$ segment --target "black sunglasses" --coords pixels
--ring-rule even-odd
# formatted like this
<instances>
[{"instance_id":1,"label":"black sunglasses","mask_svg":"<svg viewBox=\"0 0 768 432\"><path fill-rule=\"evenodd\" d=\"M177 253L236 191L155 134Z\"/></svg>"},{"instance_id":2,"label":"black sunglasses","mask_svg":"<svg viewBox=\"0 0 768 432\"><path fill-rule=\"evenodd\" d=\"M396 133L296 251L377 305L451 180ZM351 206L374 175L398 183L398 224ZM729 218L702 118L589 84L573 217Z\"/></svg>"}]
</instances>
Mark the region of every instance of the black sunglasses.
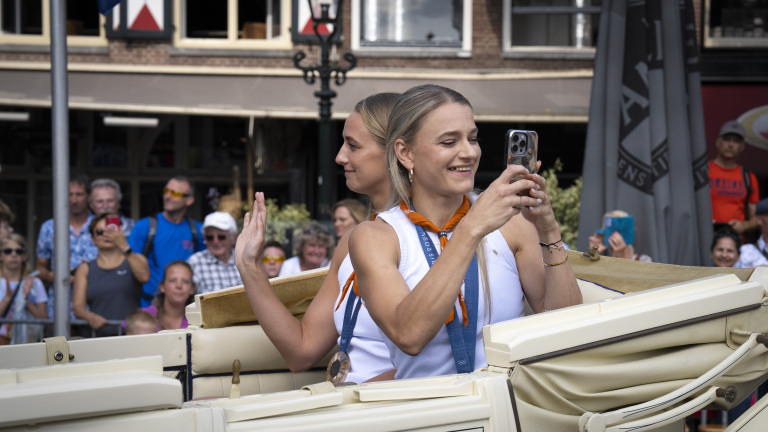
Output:
<instances>
[{"instance_id":1,"label":"black sunglasses","mask_svg":"<svg viewBox=\"0 0 768 432\"><path fill-rule=\"evenodd\" d=\"M218 239L219 242L223 241L228 237L224 234L220 234L216 236L212 235L205 235L205 240L208 242L212 242L214 239L214 237Z\"/></svg>"},{"instance_id":2,"label":"black sunglasses","mask_svg":"<svg viewBox=\"0 0 768 432\"><path fill-rule=\"evenodd\" d=\"M10 255L15 252L19 256L24 254L25 252L26 254L26 249L20 248L6 248L2 249L3 254L8 255Z\"/></svg>"},{"instance_id":3,"label":"black sunglasses","mask_svg":"<svg viewBox=\"0 0 768 432\"><path fill-rule=\"evenodd\" d=\"M103 235L105 231L104 229L100 228L96 229L95 230L95 234L99 236Z\"/></svg>"}]
</instances>

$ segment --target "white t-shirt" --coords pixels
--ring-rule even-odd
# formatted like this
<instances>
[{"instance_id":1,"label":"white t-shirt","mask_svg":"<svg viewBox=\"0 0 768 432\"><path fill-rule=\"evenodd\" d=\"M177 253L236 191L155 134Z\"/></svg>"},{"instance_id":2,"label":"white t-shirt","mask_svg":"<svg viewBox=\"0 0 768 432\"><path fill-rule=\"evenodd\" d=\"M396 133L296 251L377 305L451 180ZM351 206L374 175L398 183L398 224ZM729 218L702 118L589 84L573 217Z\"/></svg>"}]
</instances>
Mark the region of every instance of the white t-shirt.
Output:
<instances>
[{"instance_id":1,"label":"white t-shirt","mask_svg":"<svg viewBox=\"0 0 768 432\"><path fill-rule=\"evenodd\" d=\"M298 256L295 256L284 261L282 265L278 276L283 276L295 274L301 272L300 261ZM330 260L325 258L320 268L329 266Z\"/></svg>"}]
</instances>

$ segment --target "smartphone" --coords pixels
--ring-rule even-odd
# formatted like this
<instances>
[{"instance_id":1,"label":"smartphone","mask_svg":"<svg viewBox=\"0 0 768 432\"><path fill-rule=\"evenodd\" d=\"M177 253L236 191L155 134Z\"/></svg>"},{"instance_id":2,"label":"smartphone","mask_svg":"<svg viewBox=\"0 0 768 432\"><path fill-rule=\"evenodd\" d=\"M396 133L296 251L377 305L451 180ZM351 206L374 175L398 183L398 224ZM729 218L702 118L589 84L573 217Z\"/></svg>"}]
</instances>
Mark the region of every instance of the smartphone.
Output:
<instances>
[{"instance_id":1,"label":"smartphone","mask_svg":"<svg viewBox=\"0 0 768 432\"><path fill-rule=\"evenodd\" d=\"M626 217L606 217L604 221L604 245L610 246L609 237L615 232L619 232L628 246L634 244L634 217L630 215Z\"/></svg>"},{"instance_id":2,"label":"smartphone","mask_svg":"<svg viewBox=\"0 0 768 432\"><path fill-rule=\"evenodd\" d=\"M506 132L505 140L506 144L506 165L521 165L527 168L531 174L536 173L538 142L538 136L537 132L528 130L517 130L511 129Z\"/></svg>"},{"instance_id":3,"label":"smartphone","mask_svg":"<svg viewBox=\"0 0 768 432\"><path fill-rule=\"evenodd\" d=\"M121 225L119 216L107 216L106 221L106 228L111 228L115 230L119 230Z\"/></svg>"}]
</instances>

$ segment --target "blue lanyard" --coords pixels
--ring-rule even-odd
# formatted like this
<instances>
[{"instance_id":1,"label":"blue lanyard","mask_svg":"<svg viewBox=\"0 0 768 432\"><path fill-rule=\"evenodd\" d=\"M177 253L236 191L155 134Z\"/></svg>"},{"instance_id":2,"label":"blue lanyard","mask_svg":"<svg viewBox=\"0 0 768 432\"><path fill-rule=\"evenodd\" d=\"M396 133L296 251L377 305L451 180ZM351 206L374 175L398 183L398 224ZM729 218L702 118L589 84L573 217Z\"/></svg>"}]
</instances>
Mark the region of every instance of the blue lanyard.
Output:
<instances>
[{"instance_id":1,"label":"blue lanyard","mask_svg":"<svg viewBox=\"0 0 768 432\"><path fill-rule=\"evenodd\" d=\"M468 321L466 326L459 322L459 315L454 306L454 319L446 325L456 368L458 373L471 373L474 369L474 364L476 340L476 331L478 308L478 293L479 289L477 257L475 253L467 270L465 277L465 304L467 309ZM428 263L431 268L437 258L437 253L424 227L416 225L417 230L422 248Z\"/></svg>"},{"instance_id":2,"label":"blue lanyard","mask_svg":"<svg viewBox=\"0 0 768 432\"><path fill-rule=\"evenodd\" d=\"M339 346L339 351L342 352L347 353L348 347L351 340L361 306L362 300L355 294L353 285L348 293L348 301L346 307L343 321L340 341Z\"/></svg>"}]
</instances>

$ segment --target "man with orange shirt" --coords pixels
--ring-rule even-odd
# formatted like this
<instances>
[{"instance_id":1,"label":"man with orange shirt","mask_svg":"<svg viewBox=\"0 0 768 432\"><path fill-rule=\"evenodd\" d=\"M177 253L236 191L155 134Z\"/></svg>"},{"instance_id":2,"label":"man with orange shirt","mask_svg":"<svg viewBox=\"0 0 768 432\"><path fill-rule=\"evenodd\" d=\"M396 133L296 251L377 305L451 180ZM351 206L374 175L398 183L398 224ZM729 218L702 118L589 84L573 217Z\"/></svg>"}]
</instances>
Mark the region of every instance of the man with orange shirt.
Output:
<instances>
[{"instance_id":1,"label":"man with orange shirt","mask_svg":"<svg viewBox=\"0 0 768 432\"><path fill-rule=\"evenodd\" d=\"M760 196L757 179L753 174L748 172L736 162L737 157L741 154L745 147L745 129L738 121L732 120L725 123L721 128L716 144L718 154L716 158L709 162L709 173L713 220L716 229L724 225L729 225L737 232L741 234L757 228L755 209Z\"/></svg>"}]
</instances>

